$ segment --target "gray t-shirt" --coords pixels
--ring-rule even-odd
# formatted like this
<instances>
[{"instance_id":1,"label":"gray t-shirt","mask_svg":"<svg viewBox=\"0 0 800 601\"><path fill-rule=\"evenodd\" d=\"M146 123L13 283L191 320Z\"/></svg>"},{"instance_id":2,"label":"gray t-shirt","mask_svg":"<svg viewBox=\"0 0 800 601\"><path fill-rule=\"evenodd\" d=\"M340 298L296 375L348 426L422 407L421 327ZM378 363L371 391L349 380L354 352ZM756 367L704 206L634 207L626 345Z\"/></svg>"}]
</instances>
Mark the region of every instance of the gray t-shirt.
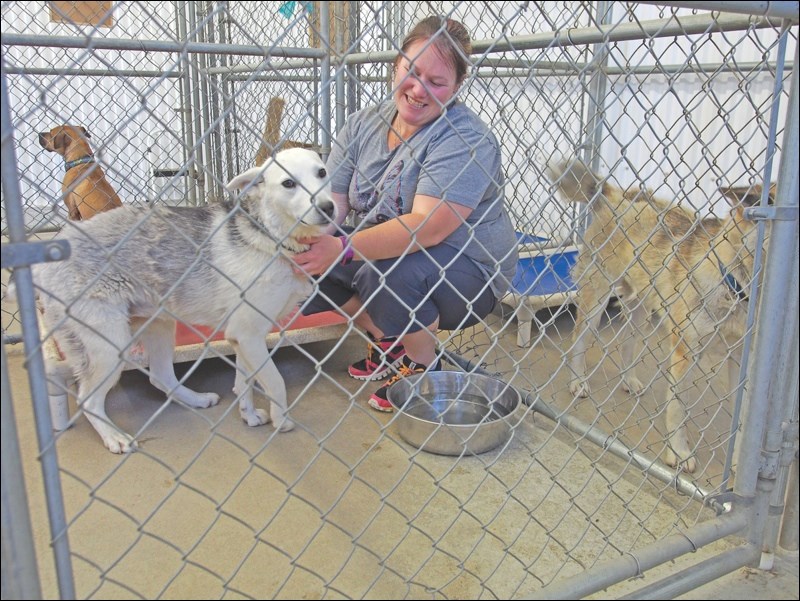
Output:
<instances>
[{"instance_id":1,"label":"gray t-shirt","mask_svg":"<svg viewBox=\"0 0 800 601\"><path fill-rule=\"evenodd\" d=\"M482 269L498 299L506 292L515 273L517 260L517 240L505 206L504 187L500 148L494 135L478 116L461 102L454 103L436 120L415 133L411 138L391 151L387 143L388 128L397 110L393 101L354 112L338 135L327 163L334 193L347 194L352 209L364 228L410 212L416 193L438 198L474 209L468 218L443 243L461 250Z\"/></svg>"}]
</instances>

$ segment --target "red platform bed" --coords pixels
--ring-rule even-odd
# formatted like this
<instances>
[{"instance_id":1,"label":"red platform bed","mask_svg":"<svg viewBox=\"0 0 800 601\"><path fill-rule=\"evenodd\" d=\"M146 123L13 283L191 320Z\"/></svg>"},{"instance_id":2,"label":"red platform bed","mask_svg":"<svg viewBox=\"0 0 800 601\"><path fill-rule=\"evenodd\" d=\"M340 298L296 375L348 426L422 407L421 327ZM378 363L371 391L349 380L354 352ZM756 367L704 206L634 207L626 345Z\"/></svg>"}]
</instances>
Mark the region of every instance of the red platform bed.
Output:
<instances>
[{"instance_id":1,"label":"red platform bed","mask_svg":"<svg viewBox=\"0 0 800 601\"><path fill-rule=\"evenodd\" d=\"M267 347L272 348L283 346L308 343L341 338L346 334L348 327L347 319L336 312L331 311L305 317L297 312L282 321L280 328L275 328L267 337ZM202 357L206 358L233 355L233 347L224 337L224 331L214 333L213 329L201 326L191 326L178 322L176 330L176 345L174 357L174 363L194 361ZM54 345L45 345L45 353L49 351L51 360L48 364L48 388L53 429L59 431L69 427L70 419L67 392L73 385L71 371L67 369L66 365L58 361L58 352ZM147 358L139 345L128 354L125 369L135 369L147 366Z\"/></svg>"},{"instance_id":2,"label":"red platform bed","mask_svg":"<svg viewBox=\"0 0 800 601\"><path fill-rule=\"evenodd\" d=\"M281 324L282 328L276 328L267 337L267 344L269 348L291 344L302 344L339 338L347 331L347 319L336 312L330 311L308 316L295 313L284 319ZM176 332L175 362L178 363L197 359L203 350L207 341L216 355L233 355L233 349L224 337L224 330L214 333L212 328L201 326L191 326L178 322Z\"/></svg>"}]
</instances>

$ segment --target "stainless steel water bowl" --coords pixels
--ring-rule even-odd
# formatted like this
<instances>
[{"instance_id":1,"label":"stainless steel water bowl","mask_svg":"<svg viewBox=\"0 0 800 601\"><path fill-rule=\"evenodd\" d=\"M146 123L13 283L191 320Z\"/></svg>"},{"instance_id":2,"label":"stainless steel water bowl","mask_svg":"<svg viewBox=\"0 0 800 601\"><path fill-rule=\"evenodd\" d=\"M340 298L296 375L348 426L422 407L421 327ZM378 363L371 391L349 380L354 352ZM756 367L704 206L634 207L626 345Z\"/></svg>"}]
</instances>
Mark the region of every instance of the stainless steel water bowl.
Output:
<instances>
[{"instance_id":1,"label":"stainless steel water bowl","mask_svg":"<svg viewBox=\"0 0 800 601\"><path fill-rule=\"evenodd\" d=\"M401 437L411 445L428 452L445 455L479 454L489 451L506 442L512 434L514 428L524 416L524 406L519 392L502 380L484 375L452 371L437 371L424 374L402 378L389 388L388 398L397 413L394 422Z\"/></svg>"}]
</instances>

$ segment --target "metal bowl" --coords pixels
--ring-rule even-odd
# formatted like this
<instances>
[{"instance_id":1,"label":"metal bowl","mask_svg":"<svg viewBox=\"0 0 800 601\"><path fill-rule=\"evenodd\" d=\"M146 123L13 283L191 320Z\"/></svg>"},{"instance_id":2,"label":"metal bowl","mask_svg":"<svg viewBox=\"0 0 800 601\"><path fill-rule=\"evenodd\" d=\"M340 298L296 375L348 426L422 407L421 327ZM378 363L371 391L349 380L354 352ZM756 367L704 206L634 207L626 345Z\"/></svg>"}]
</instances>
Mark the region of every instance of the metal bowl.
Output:
<instances>
[{"instance_id":1,"label":"metal bowl","mask_svg":"<svg viewBox=\"0 0 800 601\"><path fill-rule=\"evenodd\" d=\"M413 446L431 453L446 455L478 454L486 452L507 441L524 414L523 403L519 392L502 380L479 374L450 371L437 371L406 377L399 380L388 389L388 398L397 413L394 422L401 437Z\"/></svg>"}]
</instances>

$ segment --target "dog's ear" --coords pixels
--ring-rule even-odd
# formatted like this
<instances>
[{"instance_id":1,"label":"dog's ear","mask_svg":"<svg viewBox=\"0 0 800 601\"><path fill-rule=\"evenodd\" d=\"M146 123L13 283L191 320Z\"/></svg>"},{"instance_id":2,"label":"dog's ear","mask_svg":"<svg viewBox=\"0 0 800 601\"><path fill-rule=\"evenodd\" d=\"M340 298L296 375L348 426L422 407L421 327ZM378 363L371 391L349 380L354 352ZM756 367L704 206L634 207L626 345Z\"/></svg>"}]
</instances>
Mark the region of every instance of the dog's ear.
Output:
<instances>
[{"instance_id":1,"label":"dog's ear","mask_svg":"<svg viewBox=\"0 0 800 601\"><path fill-rule=\"evenodd\" d=\"M750 185L726 187L720 187L719 191L733 208L754 206L760 203L763 187L759 184L754 185ZM774 201L775 188L775 184L771 184L769 194L769 205Z\"/></svg>"},{"instance_id":2,"label":"dog's ear","mask_svg":"<svg viewBox=\"0 0 800 601\"><path fill-rule=\"evenodd\" d=\"M65 129L61 128L56 135L52 137L52 145L54 150L58 151L63 150L68 146L71 139L68 132Z\"/></svg>"},{"instance_id":3,"label":"dog's ear","mask_svg":"<svg viewBox=\"0 0 800 601\"><path fill-rule=\"evenodd\" d=\"M601 178L594 173L578 156L569 159L555 158L549 162L546 169L548 177L558 188L567 200L585 203L590 202L597 192L598 186L602 184Z\"/></svg>"},{"instance_id":4,"label":"dog's ear","mask_svg":"<svg viewBox=\"0 0 800 601\"><path fill-rule=\"evenodd\" d=\"M229 191L234 193L242 190L246 188L251 188L264 181L264 166L256 166L234 177L226 186Z\"/></svg>"}]
</instances>

